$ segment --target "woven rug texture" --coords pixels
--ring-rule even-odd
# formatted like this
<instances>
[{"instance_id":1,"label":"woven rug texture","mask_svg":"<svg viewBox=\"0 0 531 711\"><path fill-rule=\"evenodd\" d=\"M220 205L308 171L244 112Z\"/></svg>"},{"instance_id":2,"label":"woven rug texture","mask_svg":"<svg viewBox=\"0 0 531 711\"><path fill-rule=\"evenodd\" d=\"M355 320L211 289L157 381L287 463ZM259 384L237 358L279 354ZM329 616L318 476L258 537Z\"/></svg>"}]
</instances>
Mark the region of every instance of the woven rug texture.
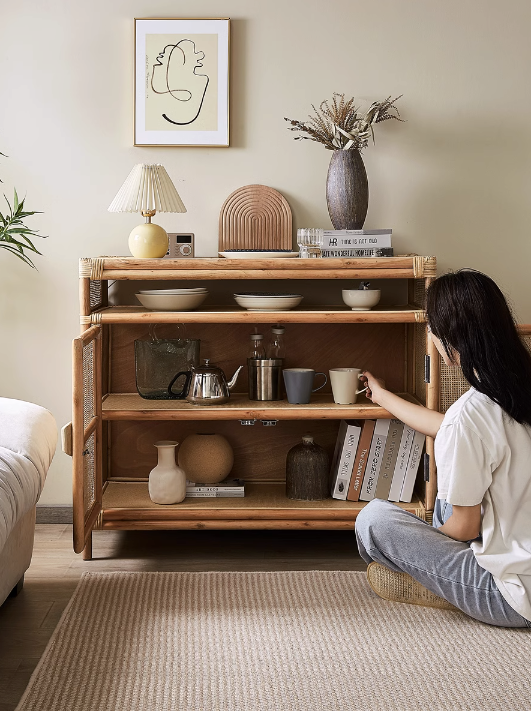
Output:
<instances>
[{"instance_id":1,"label":"woven rug texture","mask_svg":"<svg viewBox=\"0 0 531 711\"><path fill-rule=\"evenodd\" d=\"M83 576L33 676L16 711L345 711L460 710L473 711L528 711L531 707L531 630L495 628L470 619L459 613L383 601L369 589L363 572L308 572L202 573L88 573Z\"/></svg>"}]
</instances>

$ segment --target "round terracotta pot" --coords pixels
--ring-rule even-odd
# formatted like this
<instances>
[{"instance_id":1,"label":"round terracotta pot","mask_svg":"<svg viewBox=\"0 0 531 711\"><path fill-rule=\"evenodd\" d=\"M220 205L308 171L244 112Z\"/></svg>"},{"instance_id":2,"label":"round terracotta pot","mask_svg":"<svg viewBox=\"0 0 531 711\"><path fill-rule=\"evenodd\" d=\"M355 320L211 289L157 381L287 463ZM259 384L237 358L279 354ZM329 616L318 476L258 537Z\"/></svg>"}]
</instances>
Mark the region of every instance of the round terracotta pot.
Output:
<instances>
[{"instance_id":1,"label":"round terracotta pot","mask_svg":"<svg viewBox=\"0 0 531 711\"><path fill-rule=\"evenodd\" d=\"M326 193L328 209L331 221L335 230L350 229L362 229L367 214L369 193L367 176L363 160L358 150L337 150L333 152L329 167L326 186Z\"/></svg>"},{"instance_id":2,"label":"round terracotta pot","mask_svg":"<svg viewBox=\"0 0 531 711\"><path fill-rule=\"evenodd\" d=\"M199 433L192 434L185 438L178 452L178 464L184 469L187 479L195 483L213 484L218 483L225 479L231 471L234 463L234 456L232 448L226 438L218 434Z\"/></svg>"}]
</instances>

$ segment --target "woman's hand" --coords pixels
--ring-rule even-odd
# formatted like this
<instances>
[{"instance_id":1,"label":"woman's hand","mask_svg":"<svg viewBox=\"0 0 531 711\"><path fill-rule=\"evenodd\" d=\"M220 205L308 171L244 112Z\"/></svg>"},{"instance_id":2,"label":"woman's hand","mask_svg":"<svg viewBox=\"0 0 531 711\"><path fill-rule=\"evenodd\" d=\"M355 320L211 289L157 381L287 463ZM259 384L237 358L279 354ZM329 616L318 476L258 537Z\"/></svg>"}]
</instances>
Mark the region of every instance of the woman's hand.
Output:
<instances>
[{"instance_id":1,"label":"woman's hand","mask_svg":"<svg viewBox=\"0 0 531 711\"><path fill-rule=\"evenodd\" d=\"M382 379L379 379L374 376L368 371L364 371L360 377L360 381L367 386L366 396L373 402L380 405L380 400L383 393L386 392L385 383Z\"/></svg>"}]
</instances>

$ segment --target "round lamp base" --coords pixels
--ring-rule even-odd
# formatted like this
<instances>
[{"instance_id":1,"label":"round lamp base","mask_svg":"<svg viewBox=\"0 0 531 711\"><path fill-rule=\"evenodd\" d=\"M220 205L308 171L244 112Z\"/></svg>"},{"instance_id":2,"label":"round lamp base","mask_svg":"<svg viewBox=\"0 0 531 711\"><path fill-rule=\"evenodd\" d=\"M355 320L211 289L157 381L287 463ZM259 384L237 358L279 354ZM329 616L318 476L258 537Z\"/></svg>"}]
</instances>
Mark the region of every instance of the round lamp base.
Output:
<instances>
[{"instance_id":1,"label":"round lamp base","mask_svg":"<svg viewBox=\"0 0 531 711\"><path fill-rule=\"evenodd\" d=\"M129 237L128 243L131 254L135 257L140 258L161 258L165 256L168 250L169 242L167 232L160 226L153 223L142 223L133 229Z\"/></svg>"}]
</instances>

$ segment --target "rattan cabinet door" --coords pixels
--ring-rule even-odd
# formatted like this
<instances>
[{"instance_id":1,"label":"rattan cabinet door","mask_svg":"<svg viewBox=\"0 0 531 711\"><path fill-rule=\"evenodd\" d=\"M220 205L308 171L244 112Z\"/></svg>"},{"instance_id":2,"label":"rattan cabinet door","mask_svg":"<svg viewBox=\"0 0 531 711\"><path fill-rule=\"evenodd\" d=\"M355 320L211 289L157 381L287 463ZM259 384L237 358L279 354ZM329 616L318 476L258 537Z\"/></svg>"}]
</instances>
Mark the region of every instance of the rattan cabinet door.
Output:
<instances>
[{"instance_id":1,"label":"rattan cabinet door","mask_svg":"<svg viewBox=\"0 0 531 711\"><path fill-rule=\"evenodd\" d=\"M99 514L102 507L102 332L101 326L92 326L73 342L73 431L72 435L73 473L73 540L75 553L81 552Z\"/></svg>"}]
</instances>

